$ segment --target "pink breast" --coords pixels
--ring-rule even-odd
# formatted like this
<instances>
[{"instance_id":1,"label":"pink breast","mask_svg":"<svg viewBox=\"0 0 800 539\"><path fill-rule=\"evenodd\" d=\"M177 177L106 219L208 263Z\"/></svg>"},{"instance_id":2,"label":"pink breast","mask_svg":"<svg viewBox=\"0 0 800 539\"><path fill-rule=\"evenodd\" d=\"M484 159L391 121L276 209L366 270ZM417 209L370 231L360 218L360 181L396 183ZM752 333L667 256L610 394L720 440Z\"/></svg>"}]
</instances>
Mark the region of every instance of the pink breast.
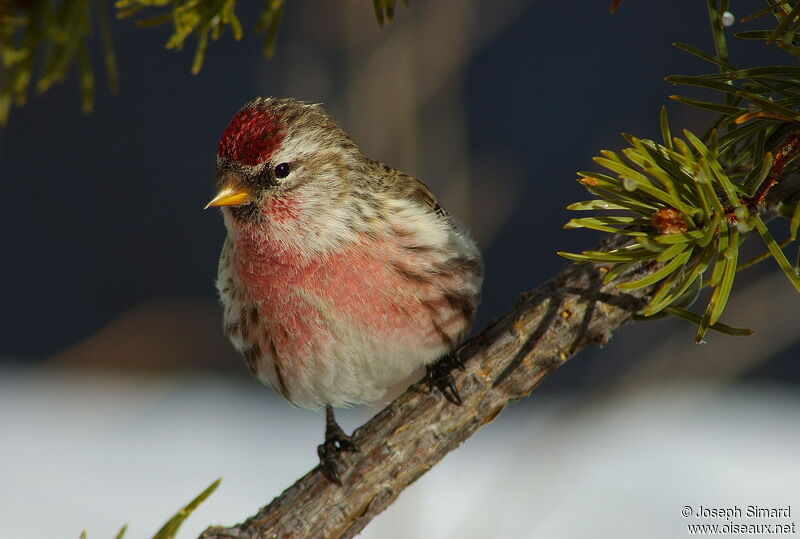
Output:
<instances>
[{"instance_id":1,"label":"pink breast","mask_svg":"<svg viewBox=\"0 0 800 539\"><path fill-rule=\"evenodd\" d=\"M375 355L382 353L377 346L404 346L442 348L442 340L431 319L431 305L440 302L441 293L433 283L410 280L397 271L397 267L412 267L421 262L400 246L389 241L364 240L339 253L308 258L300 256L284 245L264 237L242 236L237 243L235 261L238 277L248 290L248 296L258 304L261 339L271 339L284 368L301 370L311 360L338 345L336 334L342 331L361 332L372 337L376 345Z\"/></svg>"}]
</instances>

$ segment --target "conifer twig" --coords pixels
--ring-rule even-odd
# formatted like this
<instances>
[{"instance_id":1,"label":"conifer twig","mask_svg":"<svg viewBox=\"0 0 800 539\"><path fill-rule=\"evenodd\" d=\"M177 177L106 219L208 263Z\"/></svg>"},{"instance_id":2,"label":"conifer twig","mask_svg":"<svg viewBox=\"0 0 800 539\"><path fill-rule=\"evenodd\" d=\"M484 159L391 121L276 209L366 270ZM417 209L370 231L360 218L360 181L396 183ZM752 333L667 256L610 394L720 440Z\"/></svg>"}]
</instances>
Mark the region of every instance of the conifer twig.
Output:
<instances>
[{"instance_id":1,"label":"conifer twig","mask_svg":"<svg viewBox=\"0 0 800 539\"><path fill-rule=\"evenodd\" d=\"M772 187L777 183L784 170L786 164L796 157L800 149L800 127L785 137L782 143L776 151L772 166L766 178L750 201L751 210L757 210L758 207L763 205L767 195Z\"/></svg>"}]
</instances>

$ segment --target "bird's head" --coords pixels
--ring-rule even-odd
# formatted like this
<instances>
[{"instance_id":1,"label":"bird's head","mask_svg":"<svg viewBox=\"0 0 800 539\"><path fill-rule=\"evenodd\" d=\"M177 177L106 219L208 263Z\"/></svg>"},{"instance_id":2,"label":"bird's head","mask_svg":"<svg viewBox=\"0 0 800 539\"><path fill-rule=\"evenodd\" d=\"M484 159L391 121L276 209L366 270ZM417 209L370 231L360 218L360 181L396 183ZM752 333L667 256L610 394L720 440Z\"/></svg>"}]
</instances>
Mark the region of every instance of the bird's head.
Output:
<instances>
[{"instance_id":1,"label":"bird's head","mask_svg":"<svg viewBox=\"0 0 800 539\"><path fill-rule=\"evenodd\" d=\"M293 99L259 98L248 103L234 116L222 135L218 145L217 162L217 193L206 207L228 207L234 220L241 222L256 222L268 215L276 200L293 193L306 198L342 187L346 171L360 158L360 150L319 105L307 103Z\"/></svg>"}]
</instances>

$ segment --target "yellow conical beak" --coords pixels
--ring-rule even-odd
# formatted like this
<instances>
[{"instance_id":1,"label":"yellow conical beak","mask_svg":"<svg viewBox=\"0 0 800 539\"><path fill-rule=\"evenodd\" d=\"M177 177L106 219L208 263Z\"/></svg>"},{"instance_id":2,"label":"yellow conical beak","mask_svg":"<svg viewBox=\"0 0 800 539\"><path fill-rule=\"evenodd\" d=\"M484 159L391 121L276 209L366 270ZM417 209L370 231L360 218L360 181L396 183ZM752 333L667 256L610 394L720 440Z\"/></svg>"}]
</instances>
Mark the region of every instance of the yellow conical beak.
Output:
<instances>
[{"instance_id":1,"label":"yellow conical beak","mask_svg":"<svg viewBox=\"0 0 800 539\"><path fill-rule=\"evenodd\" d=\"M252 192L242 187L235 187L225 186L219 190L215 197L203 208L226 206L236 206L248 203L252 198Z\"/></svg>"}]
</instances>

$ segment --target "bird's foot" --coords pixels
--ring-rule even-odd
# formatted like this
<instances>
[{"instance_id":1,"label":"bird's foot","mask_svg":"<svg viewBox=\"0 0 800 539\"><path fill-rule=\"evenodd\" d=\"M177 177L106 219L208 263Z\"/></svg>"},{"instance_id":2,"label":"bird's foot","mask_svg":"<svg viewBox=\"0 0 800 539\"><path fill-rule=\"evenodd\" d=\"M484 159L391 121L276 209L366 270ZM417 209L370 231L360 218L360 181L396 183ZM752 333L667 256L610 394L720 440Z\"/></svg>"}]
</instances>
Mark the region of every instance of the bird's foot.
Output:
<instances>
[{"instance_id":1,"label":"bird's foot","mask_svg":"<svg viewBox=\"0 0 800 539\"><path fill-rule=\"evenodd\" d=\"M341 452L358 452L359 449L350 436L346 435L339 425L334 421L332 408L328 407L326 411L327 416L325 440L317 449L322 473L330 480L338 485L342 485L339 469L340 465L339 456Z\"/></svg>"},{"instance_id":2,"label":"bird's foot","mask_svg":"<svg viewBox=\"0 0 800 539\"><path fill-rule=\"evenodd\" d=\"M464 366L457 354L450 353L434 363L427 366L426 380L430 389L437 388L447 400L454 404L459 405L463 403L455 383L452 373L454 367L464 371Z\"/></svg>"}]
</instances>

